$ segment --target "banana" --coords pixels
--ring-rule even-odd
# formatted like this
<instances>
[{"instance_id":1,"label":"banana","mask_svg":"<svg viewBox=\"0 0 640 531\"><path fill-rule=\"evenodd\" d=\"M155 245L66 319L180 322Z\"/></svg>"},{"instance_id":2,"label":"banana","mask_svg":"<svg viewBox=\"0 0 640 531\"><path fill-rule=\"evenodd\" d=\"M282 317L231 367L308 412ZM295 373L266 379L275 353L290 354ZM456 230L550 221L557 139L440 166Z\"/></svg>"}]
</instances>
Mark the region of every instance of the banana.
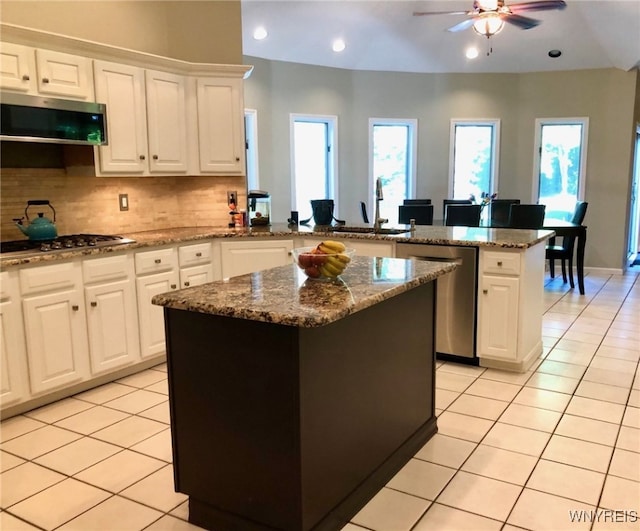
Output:
<instances>
[{"instance_id":1,"label":"banana","mask_svg":"<svg viewBox=\"0 0 640 531\"><path fill-rule=\"evenodd\" d=\"M326 263L330 264L341 273L343 272L346 266L346 264L340 260L339 261L338 255L328 255L327 257L327 261Z\"/></svg>"},{"instance_id":2,"label":"banana","mask_svg":"<svg viewBox=\"0 0 640 531\"><path fill-rule=\"evenodd\" d=\"M319 247L324 246L330 250L328 254L336 253L340 253L346 250L346 246L341 242L333 240L325 240L320 243Z\"/></svg>"},{"instance_id":3,"label":"banana","mask_svg":"<svg viewBox=\"0 0 640 531\"><path fill-rule=\"evenodd\" d=\"M336 277L341 274L344 269L345 268L338 268L334 266L331 262L327 262L321 267L329 274L326 276Z\"/></svg>"},{"instance_id":4,"label":"banana","mask_svg":"<svg viewBox=\"0 0 640 531\"><path fill-rule=\"evenodd\" d=\"M335 255L338 260L344 264L345 267L350 261L352 260L351 259L348 255L340 253L340 254Z\"/></svg>"}]
</instances>

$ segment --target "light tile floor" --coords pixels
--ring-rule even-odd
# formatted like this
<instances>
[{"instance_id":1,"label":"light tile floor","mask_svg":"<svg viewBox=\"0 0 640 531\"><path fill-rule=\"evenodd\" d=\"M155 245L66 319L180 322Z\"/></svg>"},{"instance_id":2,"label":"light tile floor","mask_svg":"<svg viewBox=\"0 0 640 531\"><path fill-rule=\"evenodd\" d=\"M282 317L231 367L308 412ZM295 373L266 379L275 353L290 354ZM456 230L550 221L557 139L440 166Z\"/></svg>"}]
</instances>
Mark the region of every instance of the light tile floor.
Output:
<instances>
[{"instance_id":1,"label":"light tile floor","mask_svg":"<svg viewBox=\"0 0 640 531\"><path fill-rule=\"evenodd\" d=\"M545 288L544 353L527 374L519 374L452 363L437 363L436 401L439 431L414 457L349 523L343 531L517 530L640 529L640 279L639 275L589 275L586 279L586 297L569 290L559 279L548 280ZM166 366L161 365L1 422L0 440L0 530L185 530L198 528L188 523L187 497L173 491Z\"/></svg>"}]
</instances>

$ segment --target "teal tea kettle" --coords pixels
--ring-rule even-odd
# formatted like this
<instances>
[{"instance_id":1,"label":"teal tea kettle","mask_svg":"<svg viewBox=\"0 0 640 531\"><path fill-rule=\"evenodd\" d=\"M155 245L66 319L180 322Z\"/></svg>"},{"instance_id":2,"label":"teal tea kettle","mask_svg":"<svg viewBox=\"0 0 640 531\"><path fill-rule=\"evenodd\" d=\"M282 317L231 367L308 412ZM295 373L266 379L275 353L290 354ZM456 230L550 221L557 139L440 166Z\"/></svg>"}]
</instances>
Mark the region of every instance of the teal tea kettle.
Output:
<instances>
[{"instance_id":1,"label":"teal tea kettle","mask_svg":"<svg viewBox=\"0 0 640 531\"><path fill-rule=\"evenodd\" d=\"M56 215L55 210L48 200L29 200L25 209L25 217L23 218L14 218L13 220L18 228L28 237L30 241L43 241L52 240L57 237L57 230L55 224L55 219ZM29 221L28 210L31 205L47 205L53 212L53 221L45 217L43 212L38 212L38 217L34 219L26 226L22 223L24 219Z\"/></svg>"}]
</instances>

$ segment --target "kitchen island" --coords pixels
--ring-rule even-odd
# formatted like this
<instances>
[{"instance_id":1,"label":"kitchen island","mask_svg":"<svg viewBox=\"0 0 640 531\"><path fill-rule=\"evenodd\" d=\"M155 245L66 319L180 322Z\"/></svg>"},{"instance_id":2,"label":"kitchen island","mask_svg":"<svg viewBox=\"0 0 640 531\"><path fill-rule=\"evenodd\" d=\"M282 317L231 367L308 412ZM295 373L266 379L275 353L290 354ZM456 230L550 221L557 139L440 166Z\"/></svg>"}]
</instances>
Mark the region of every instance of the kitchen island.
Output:
<instances>
[{"instance_id":1,"label":"kitchen island","mask_svg":"<svg viewBox=\"0 0 640 531\"><path fill-rule=\"evenodd\" d=\"M387 258L355 257L338 282L311 281L293 264L154 296L153 303L165 307L169 392L176 490L189 495L189 522L209 529L280 530L339 530L412 457L437 430L434 403L434 297L437 278L454 270L456 265Z\"/></svg>"}]
</instances>

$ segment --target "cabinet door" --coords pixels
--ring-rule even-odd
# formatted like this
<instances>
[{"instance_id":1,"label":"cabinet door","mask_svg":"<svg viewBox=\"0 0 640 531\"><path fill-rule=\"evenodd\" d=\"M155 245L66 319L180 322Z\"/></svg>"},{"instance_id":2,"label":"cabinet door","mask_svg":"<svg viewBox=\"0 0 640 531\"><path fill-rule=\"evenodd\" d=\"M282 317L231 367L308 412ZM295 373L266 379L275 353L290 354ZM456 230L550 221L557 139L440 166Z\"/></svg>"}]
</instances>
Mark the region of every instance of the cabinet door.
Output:
<instances>
[{"instance_id":1,"label":"cabinet door","mask_svg":"<svg viewBox=\"0 0 640 531\"><path fill-rule=\"evenodd\" d=\"M180 269L180 287L183 288L201 285L213 281L213 268L211 264L206 264L204 265L196 266Z\"/></svg>"},{"instance_id":2,"label":"cabinet door","mask_svg":"<svg viewBox=\"0 0 640 531\"><path fill-rule=\"evenodd\" d=\"M1 272L0 278L0 406L8 405L27 398L28 394L26 363L26 351L24 341L24 330L17 283L17 279L11 279L8 272Z\"/></svg>"},{"instance_id":3,"label":"cabinet door","mask_svg":"<svg viewBox=\"0 0 640 531\"><path fill-rule=\"evenodd\" d=\"M137 330L138 326L133 282L127 279L85 287L85 295L91 364L91 371L94 375L139 361L140 353Z\"/></svg>"},{"instance_id":4,"label":"cabinet door","mask_svg":"<svg viewBox=\"0 0 640 531\"><path fill-rule=\"evenodd\" d=\"M37 90L37 79L35 57L35 50L32 48L10 43L2 43L0 50L0 88L7 90L17 91L35 94Z\"/></svg>"},{"instance_id":5,"label":"cabinet door","mask_svg":"<svg viewBox=\"0 0 640 531\"><path fill-rule=\"evenodd\" d=\"M136 283L141 353L142 358L147 358L166 353L164 319L163 307L151 304L151 300L155 295L177 289L178 279L178 271L165 272L137 278Z\"/></svg>"},{"instance_id":6,"label":"cabinet door","mask_svg":"<svg viewBox=\"0 0 640 531\"><path fill-rule=\"evenodd\" d=\"M25 298L23 304L30 380L32 393L38 393L50 390L82 380L88 376L86 321L80 294L77 290L69 290Z\"/></svg>"},{"instance_id":7,"label":"cabinet door","mask_svg":"<svg viewBox=\"0 0 640 531\"><path fill-rule=\"evenodd\" d=\"M103 173L123 173L144 174L147 169L147 152L146 119L143 70L139 68L95 60L94 67L96 101L107 105L108 145L98 147L100 167L99 171Z\"/></svg>"},{"instance_id":8,"label":"cabinet door","mask_svg":"<svg viewBox=\"0 0 640 531\"><path fill-rule=\"evenodd\" d=\"M519 308L519 278L484 275L481 278L481 292L479 298L478 331L479 356L509 360L515 360L517 356L517 351Z\"/></svg>"},{"instance_id":9,"label":"cabinet door","mask_svg":"<svg viewBox=\"0 0 640 531\"><path fill-rule=\"evenodd\" d=\"M207 173L218 173L228 175L245 175L245 169L244 116L242 94L242 80L221 78L202 78L197 80L197 95L200 171Z\"/></svg>"},{"instance_id":10,"label":"cabinet door","mask_svg":"<svg viewBox=\"0 0 640 531\"><path fill-rule=\"evenodd\" d=\"M38 92L44 94L86 100L93 100L93 82L91 74L91 60L85 57L46 50L36 49L36 59L38 75Z\"/></svg>"},{"instance_id":11,"label":"cabinet door","mask_svg":"<svg viewBox=\"0 0 640 531\"><path fill-rule=\"evenodd\" d=\"M227 278L270 268L292 263L293 240L279 240L277 241L263 241L225 242L221 243L221 254L222 274L223 278Z\"/></svg>"},{"instance_id":12,"label":"cabinet door","mask_svg":"<svg viewBox=\"0 0 640 531\"><path fill-rule=\"evenodd\" d=\"M149 153L150 157L149 166L151 172L187 172L187 138L185 92L185 77L161 72L145 70Z\"/></svg>"}]
</instances>

